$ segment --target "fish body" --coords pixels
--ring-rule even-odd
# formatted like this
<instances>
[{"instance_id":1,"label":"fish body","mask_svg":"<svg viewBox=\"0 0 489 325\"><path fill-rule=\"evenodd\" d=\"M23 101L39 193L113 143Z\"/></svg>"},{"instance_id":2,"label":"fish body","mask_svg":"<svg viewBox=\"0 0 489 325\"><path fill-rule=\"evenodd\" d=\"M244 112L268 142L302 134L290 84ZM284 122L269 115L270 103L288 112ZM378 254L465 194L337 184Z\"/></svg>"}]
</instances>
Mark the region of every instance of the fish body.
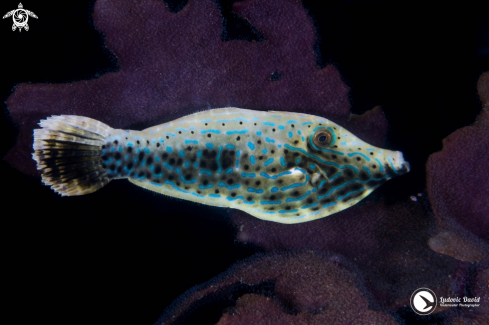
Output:
<instances>
[{"instance_id":1,"label":"fish body","mask_svg":"<svg viewBox=\"0 0 489 325\"><path fill-rule=\"evenodd\" d=\"M343 210L357 203L390 178L409 172L409 164L404 160L401 152L382 149L366 143L338 124L321 117L291 112L257 111L235 108L220 108L197 113L140 131L114 129L96 120L75 116L56 116L40 122L42 128L34 131L34 157L43 173L43 181L61 195L80 195L95 191L114 179L127 178L134 184L159 193L208 205L240 209L260 219L289 224L315 220Z\"/></svg>"}]
</instances>

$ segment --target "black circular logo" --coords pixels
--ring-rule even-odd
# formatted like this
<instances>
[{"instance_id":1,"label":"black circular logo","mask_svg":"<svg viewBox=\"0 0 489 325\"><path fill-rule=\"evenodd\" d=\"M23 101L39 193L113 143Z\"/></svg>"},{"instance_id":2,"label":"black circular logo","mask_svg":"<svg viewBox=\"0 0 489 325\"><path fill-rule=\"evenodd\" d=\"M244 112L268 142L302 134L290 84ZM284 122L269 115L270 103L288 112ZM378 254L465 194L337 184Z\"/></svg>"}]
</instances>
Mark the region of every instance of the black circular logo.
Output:
<instances>
[{"instance_id":1,"label":"black circular logo","mask_svg":"<svg viewBox=\"0 0 489 325\"><path fill-rule=\"evenodd\" d=\"M415 312L420 315L427 315L433 312L437 305L437 299L435 293L431 290L427 288L418 288L412 295L410 301L411 306L414 311Z\"/></svg>"}]
</instances>

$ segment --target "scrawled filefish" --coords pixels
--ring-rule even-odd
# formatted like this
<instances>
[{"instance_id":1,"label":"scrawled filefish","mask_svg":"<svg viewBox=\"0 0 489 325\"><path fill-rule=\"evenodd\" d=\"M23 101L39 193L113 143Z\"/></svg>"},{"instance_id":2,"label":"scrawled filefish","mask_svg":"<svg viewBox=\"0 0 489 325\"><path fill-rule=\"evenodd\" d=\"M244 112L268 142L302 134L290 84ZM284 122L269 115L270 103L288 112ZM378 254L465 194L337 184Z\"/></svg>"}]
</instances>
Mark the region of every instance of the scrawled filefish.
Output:
<instances>
[{"instance_id":1,"label":"scrawled filefish","mask_svg":"<svg viewBox=\"0 0 489 325\"><path fill-rule=\"evenodd\" d=\"M304 222L324 217L348 208L364 198L388 179L408 172L410 167L400 152L383 149L367 144L342 127L326 119L311 115L287 112L266 112L235 108L220 108L197 113L140 131L114 129L103 123L90 118L65 115L49 117L38 124L43 128L34 130L34 158L42 175L43 182L61 195L82 195L96 191L114 179L128 178L130 182L159 193L208 205L240 209L258 218L287 224Z\"/></svg>"}]
</instances>

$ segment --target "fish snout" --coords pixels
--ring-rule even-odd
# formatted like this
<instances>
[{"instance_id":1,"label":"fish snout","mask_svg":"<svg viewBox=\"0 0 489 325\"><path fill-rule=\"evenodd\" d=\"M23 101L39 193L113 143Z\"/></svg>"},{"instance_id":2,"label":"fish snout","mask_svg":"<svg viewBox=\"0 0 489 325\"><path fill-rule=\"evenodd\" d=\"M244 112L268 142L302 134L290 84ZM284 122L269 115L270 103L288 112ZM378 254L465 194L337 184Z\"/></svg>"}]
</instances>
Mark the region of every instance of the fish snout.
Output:
<instances>
[{"instance_id":1,"label":"fish snout","mask_svg":"<svg viewBox=\"0 0 489 325\"><path fill-rule=\"evenodd\" d=\"M392 163L394 167L396 172L399 174L404 174L410 171L410 166L409 162L406 161L403 156L403 153L399 151L395 151L392 155Z\"/></svg>"}]
</instances>

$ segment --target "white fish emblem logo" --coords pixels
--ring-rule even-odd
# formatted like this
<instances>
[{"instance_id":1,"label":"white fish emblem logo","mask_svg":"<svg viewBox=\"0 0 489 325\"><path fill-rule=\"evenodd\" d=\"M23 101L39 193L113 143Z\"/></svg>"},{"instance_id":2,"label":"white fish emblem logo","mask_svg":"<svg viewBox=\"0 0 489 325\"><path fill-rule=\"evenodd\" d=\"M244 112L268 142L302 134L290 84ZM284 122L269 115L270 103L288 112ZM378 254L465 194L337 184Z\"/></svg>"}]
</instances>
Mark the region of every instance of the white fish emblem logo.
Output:
<instances>
[{"instance_id":1,"label":"white fish emblem logo","mask_svg":"<svg viewBox=\"0 0 489 325\"><path fill-rule=\"evenodd\" d=\"M23 27L27 32L29 29L29 27L27 23L28 22L28 18L29 16L37 19L39 17L36 15L31 11L23 9L23 7L22 3L19 3L18 8L7 13L3 16L3 19L7 18L11 16L12 16L13 20L12 31L16 31L17 27L20 33Z\"/></svg>"}]
</instances>

